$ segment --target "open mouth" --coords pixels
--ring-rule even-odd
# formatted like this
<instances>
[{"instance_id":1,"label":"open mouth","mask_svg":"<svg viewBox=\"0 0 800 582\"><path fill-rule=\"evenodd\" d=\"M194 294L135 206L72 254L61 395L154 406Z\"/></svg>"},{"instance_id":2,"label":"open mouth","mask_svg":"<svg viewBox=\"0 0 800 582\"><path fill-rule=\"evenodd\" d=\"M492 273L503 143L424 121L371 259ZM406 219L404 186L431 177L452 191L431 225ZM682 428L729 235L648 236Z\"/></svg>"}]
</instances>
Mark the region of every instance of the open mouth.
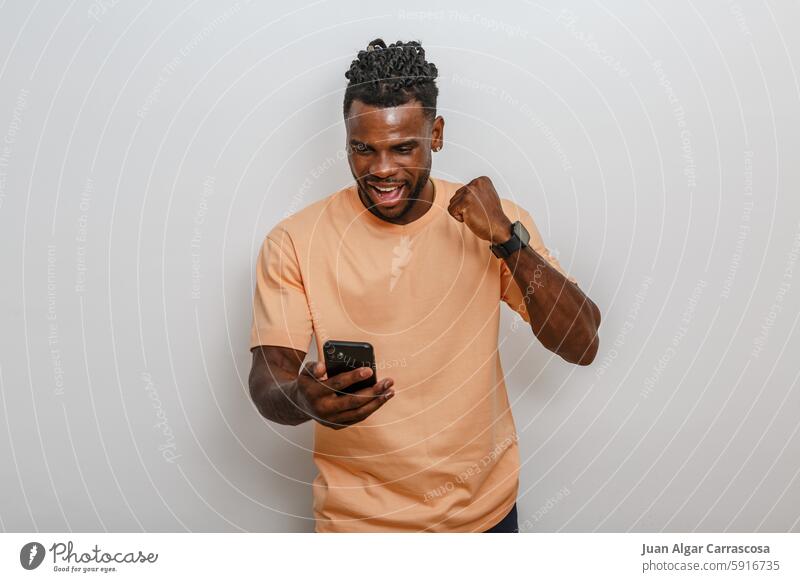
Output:
<instances>
[{"instance_id":1,"label":"open mouth","mask_svg":"<svg viewBox=\"0 0 800 582\"><path fill-rule=\"evenodd\" d=\"M392 206L397 204L402 198L405 191L405 183L395 184L389 183L379 184L367 183L372 195L378 206Z\"/></svg>"}]
</instances>

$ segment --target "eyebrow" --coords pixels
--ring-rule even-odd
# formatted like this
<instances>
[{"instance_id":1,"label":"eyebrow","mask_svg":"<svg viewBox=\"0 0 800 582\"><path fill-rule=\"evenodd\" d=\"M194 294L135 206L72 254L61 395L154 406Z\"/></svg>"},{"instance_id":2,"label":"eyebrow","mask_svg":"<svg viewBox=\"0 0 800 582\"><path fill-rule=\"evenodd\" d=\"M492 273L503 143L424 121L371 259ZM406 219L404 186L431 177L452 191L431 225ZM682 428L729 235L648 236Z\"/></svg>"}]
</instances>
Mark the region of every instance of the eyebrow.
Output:
<instances>
[{"instance_id":1,"label":"eyebrow","mask_svg":"<svg viewBox=\"0 0 800 582\"><path fill-rule=\"evenodd\" d=\"M396 148L414 146L418 145L418 140L414 139L410 139L393 145L390 147ZM372 145L355 139L350 139L350 145L364 145L368 147L373 147Z\"/></svg>"}]
</instances>

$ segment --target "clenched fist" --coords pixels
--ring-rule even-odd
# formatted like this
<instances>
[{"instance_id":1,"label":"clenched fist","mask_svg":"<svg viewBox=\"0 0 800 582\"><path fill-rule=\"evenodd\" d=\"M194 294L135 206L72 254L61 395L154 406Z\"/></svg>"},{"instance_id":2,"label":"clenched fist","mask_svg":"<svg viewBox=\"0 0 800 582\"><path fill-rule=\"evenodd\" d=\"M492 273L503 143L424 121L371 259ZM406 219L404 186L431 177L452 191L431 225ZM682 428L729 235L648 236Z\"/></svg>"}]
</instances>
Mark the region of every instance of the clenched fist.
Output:
<instances>
[{"instance_id":1,"label":"clenched fist","mask_svg":"<svg viewBox=\"0 0 800 582\"><path fill-rule=\"evenodd\" d=\"M472 232L481 239L494 244L503 243L509 240L511 236L511 222L503 211L500 199L490 179L484 175L472 180L457 190L450 200L448 211L455 219L467 225Z\"/></svg>"}]
</instances>

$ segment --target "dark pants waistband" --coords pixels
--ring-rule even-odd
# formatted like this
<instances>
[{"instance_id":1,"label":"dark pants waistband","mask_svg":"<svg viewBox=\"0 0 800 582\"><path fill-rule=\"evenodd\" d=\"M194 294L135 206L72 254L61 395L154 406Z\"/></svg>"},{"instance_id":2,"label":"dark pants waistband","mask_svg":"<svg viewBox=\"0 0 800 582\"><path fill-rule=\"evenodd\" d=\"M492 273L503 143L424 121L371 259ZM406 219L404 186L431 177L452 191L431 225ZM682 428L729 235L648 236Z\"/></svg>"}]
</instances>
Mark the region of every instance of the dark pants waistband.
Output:
<instances>
[{"instance_id":1,"label":"dark pants waistband","mask_svg":"<svg viewBox=\"0 0 800 582\"><path fill-rule=\"evenodd\" d=\"M519 533L516 502L507 515L497 524L488 530L483 533Z\"/></svg>"}]
</instances>

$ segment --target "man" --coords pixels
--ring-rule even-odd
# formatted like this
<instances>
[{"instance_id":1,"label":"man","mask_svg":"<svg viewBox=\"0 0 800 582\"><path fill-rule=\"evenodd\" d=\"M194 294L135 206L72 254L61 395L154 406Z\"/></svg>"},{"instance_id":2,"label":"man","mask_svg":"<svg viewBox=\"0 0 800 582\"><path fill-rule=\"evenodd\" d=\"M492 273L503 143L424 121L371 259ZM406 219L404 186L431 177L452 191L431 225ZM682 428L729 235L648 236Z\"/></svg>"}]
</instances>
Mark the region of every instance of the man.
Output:
<instances>
[{"instance_id":1,"label":"man","mask_svg":"<svg viewBox=\"0 0 800 582\"><path fill-rule=\"evenodd\" d=\"M588 366L597 354L600 311L548 251L530 214L499 194L486 176L463 185L430 176L432 154L443 147L444 118L436 115L436 69L418 42L386 44L378 38L352 62L343 103L349 162L355 183L279 222L265 238L258 257L251 343L253 359L250 381L251 397L262 415L277 423L293 425L315 421L314 459L319 472L313 484L316 532L432 531L445 532L516 531L519 453L498 350L500 300L505 302L523 318L541 343L570 363ZM378 382L373 386L343 397L336 392L374 373L366 367L328 378L322 362L303 362L314 334L318 354L327 339L369 342L374 346Z\"/></svg>"}]
</instances>

